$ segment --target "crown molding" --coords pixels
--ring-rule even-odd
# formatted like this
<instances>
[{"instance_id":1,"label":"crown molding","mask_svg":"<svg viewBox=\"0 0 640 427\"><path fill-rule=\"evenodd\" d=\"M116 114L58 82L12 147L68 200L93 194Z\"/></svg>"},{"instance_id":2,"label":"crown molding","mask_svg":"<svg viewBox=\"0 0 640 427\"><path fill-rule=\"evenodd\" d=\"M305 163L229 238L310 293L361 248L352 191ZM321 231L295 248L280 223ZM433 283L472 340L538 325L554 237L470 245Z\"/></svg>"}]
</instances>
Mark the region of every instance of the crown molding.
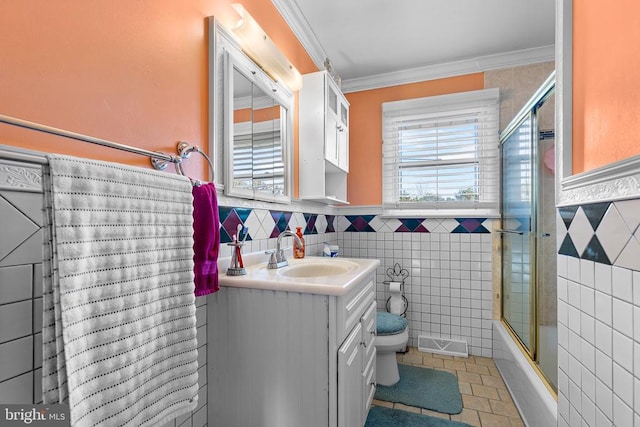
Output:
<instances>
[{"instance_id":1,"label":"crown molding","mask_svg":"<svg viewBox=\"0 0 640 427\"><path fill-rule=\"evenodd\" d=\"M324 62L328 55L320 43L305 17L297 4L294 0L272 0L273 4L294 33L319 70L324 70Z\"/></svg>"},{"instance_id":2,"label":"crown molding","mask_svg":"<svg viewBox=\"0 0 640 427\"><path fill-rule=\"evenodd\" d=\"M555 60L555 45L549 45L540 47L477 57L465 60L420 67L394 72L380 74L359 78L342 80L341 89L343 93L355 92L424 81L498 69L520 66ZM300 9L295 0L272 0L273 4L290 27L320 71L324 68L324 61L328 56Z\"/></svg>"},{"instance_id":3,"label":"crown molding","mask_svg":"<svg viewBox=\"0 0 640 427\"><path fill-rule=\"evenodd\" d=\"M342 91L345 93L361 91L431 80L499 69L526 65L555 60L555 49L554 45L540 47L484 56L458 61L415 68L342 81Z\"/></svg>"}]
</instances>

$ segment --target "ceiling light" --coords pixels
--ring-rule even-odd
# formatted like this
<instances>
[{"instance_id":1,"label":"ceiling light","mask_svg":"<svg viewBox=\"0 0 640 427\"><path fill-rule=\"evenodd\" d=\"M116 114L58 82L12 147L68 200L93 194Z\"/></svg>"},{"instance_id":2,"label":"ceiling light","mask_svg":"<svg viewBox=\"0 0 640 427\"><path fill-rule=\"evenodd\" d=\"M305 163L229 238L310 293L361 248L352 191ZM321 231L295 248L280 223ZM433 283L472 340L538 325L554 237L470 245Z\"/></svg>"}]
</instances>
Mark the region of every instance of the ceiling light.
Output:
<instances>
[{"instance_id":1,"label":"ceiling light","mask_svg":"<svg viewBox=\"0 0 640 427\"><path fill-rule=\"evenodd\" d=\"M240 3L233 3L232 6L240 16L240 18L232 29L232 31L237 37L243 51L261 67L268 74L275 80L283 83L293 91L299 90L302 86L302 77L298 71L289 61L266 34L255 20L244 8Z\"/></svg>"}]
</instances>

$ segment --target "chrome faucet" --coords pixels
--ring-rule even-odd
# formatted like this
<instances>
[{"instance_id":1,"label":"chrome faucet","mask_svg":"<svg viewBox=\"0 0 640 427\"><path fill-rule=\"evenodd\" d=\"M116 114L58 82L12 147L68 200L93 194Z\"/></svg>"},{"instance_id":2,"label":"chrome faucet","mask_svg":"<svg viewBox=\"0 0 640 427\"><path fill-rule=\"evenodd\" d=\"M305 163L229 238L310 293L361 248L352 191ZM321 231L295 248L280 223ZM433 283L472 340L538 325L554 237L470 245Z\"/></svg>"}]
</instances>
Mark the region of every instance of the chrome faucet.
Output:
<instances>
[{"instance_id":1,"label":"chrome faucet","mask_svg":"<svg viewBox=\"0 0 640 427\"><path fill-rule=\"evenodd\" d=\"M284 251L285 249L281 247L281 241L283 237L289 236L293 237L298 245L303 245L299 238L296 234L289 230L285 230L278 235L276 243L276 249L264 252L271 255L267 265L267 269L275 269L283 267L288 266L288 262L285 256Z\"/></svg>"}]
</instances>

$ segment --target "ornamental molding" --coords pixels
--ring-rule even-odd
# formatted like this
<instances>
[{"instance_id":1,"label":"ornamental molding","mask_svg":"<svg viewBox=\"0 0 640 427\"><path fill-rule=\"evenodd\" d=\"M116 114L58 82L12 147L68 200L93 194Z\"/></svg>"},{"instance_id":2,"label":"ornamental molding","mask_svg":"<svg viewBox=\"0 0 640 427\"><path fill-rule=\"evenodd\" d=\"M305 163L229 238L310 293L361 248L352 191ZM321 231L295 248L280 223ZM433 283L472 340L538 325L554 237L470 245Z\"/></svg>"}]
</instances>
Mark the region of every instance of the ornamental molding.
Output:
<instances>
[{"instance_id":1,"label":"ornamental molding","mask_svg":"<svg viewBox=\"0 0 640 427\"><path fill-rule=\"evenodd\" d=\"M42 169L40 165L22 164L4 160L0 160L0 190L12 190L42 192Z\"/></svg>"},{"instance_id":2,"label":"ornamental molding","mask_svg":"<svg viewBox=\"0 0 640 427\"><path fill-rule=\"evenodd\" d=\"M559 206L564 206L609 201L640 198L640 156L635 156L594 170L574 175L565 179L561 183L561 191L559 201Z\"/></svg>"}]
</instances>

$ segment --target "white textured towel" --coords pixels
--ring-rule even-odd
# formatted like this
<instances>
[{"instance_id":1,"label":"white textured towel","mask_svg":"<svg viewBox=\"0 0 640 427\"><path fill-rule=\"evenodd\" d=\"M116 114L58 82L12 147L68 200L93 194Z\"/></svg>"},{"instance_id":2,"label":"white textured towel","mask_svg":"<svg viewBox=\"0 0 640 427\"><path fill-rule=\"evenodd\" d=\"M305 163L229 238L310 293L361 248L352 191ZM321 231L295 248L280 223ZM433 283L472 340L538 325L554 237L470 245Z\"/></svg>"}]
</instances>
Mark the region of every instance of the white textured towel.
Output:
<instances>
[{"instance_id":1,"label":"white textured towel","mask_svg":"<svg viewBox=\"0 0 640 427\"><path fill-rule=\"evenodd\" d=\"M51 155L45 179L45 203L46 207L43 342L43 398L45 403L69 403L71 426L156 426L196 408L198 387L196 326L193 272L192 184L184 177L122 165L64 156Z\"/></svg>"}]
</instances>

